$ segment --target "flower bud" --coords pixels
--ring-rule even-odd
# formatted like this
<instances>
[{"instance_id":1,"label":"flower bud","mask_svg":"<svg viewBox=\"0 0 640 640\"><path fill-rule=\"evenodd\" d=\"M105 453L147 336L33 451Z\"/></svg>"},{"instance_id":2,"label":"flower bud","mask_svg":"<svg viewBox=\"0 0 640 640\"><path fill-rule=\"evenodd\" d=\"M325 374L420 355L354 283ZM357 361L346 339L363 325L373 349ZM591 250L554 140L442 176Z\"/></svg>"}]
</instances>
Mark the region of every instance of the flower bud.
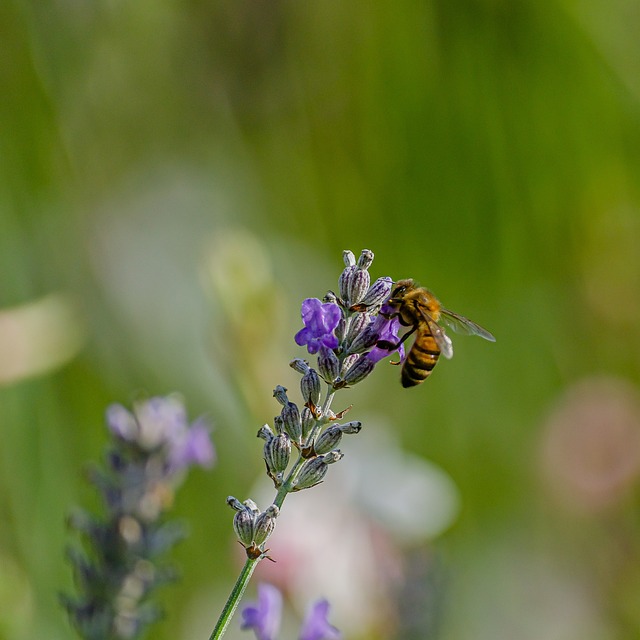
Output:
<instances>
[{"instance_id":1,"label":"flower bud","mask_svg":"<svg viewBox=\"0 0 640 640\"><path fill-rule=\"evenodd\" d=\"M260 511L255 502L251 499L248 499L243 502L244 507L249 510L249 511L255 515L257 515Z\"/></svg>"},{"instance_id":2,"label":"flower bud","mask_svg":"<svg viewBox=\"0 0 640 640\"><path fill-rule=\"evenodd\" d=\"M365 379L372 371L375 365L370 359L365 356L361 355L358 359L345 373L343 377L344 383L347 385L353 385Z\"/></svg>"},{"instance_id":3,"label":"flower bud","mask_svg":"<svg viewBox=\"0 0 640 640\"><path fill-rule=\"evenodd\" d=\"M286 433L282 433L272 438L265 443L263 451L264 458L269 472L269 475L273 477L285 471L289 463L291 448L291 441L289 437Z\"/></svg>"},{"instance_id":4,"label":"flower bud","mask_svg":"<svg viewBox=\"0 0 640 640\"><path fill-rule=\"evenodd\" d=\"M345 337L346 324L345 320L342 315L334 331L339 343L342 343Z\"/></svg>"},{"instance_id":5,"label":"flower bud","mask_svg":"<svg viewBox=\"0 0 640 640\"><path fill-rule=\"evenodd\" d=\"M358 268L366 270L372 263L374 258L374 254L371 250L363 249L357 263Z\"/></svg>"},{"instance_id":6,"label":"flower bud","mask_svg":"<svg viewBox=\"0 0 640 640\"><path fill-rule=\"evenodd\" d=\"M350 345L348 350L349 354L356 353L361 353L369 349L375 345L379 338L379 334L375 327L371 325L365 327L354 339Z\"/></svg>"},{"instance_id":7,"label":"flower bud","mask_svg":"<svg viewBox=\"0 0 640 640\"><path fill-rule=\"evenodd\" d=\"M355 313L350 319L349 327L347 333L347 342L350 344L371 322L371 316L366 313Z\"/></svg>"},{"instance_id":8,"label":"flower bud","mask_svg":"<svg viewBox=\"0 0 640 640\"><path fill-rule=\"evenodd\" d=\"M241 511L241 510L245 509L245 507L239 500L232 496L228 496L226 500L227 504L232 508L237 511Z\"/></svg>"},{"instance_id":9,"label":"flower bud","mask_svg":"<svg viewBox=\"0 0 640 640\"><path fill-rule=\"evenodd\" d=\"M254 534L254 525L256 517L249 509L244 508L236 513L233 520L233 529L239 541L246 547L251 546L253 542Z\"/></svg>"},{"instance_id":10,"label":"flower bud","mask_svg":"<svg viewBox=\"0 0 640 640\"><path fill-rule=\"evenodd\" d=\"M344 456L340 450L333 450L323 456L326 465L332 464L341 460Z\"/></svg>"},{"instance_id":11,"label":"flower bud","mask_svg":"<svg viewBox=\"0 0 640 640\"><path fill-rule=\"evenodd\" d=\"M330 383L339 375L340 364L338 358L332 350L322 346L318 354L318 358L317 362L319 371L324 380Z\"/></svg>"},{"instance_id":12,"label":"flower bud","mask_svg":"<svg viewBox=\"0 0 640 640\"><path fill-rule=\"evenodd\" d=\"M307 407L303 407L301 414L302 438L306 439L314 425L316 420L311 410Z\"/></svg>"},{"instance_id":13,"label":"flower bud","mask_svg":"<svg viewBox=\"0 0 640 640\"><path fill-rule=\"evenodd\" d=\"M310 488L320 483L326 474L328 467L324 460L324 456L318 456L318 457L308 460L303 465L295 482L293 491L304 490L302 489Z\"/></svg>"},{"instance_id":14,"label":"flower bud","mask_svg":"<svg viewBox=\"0 0 640 640\"><path fill-rule=\"evenodd\" d=\"M338 304L338 299L336 295L333 291L328 291L323 297L322 301L325 303L329 303Z\"/></svg>"},{"instance_id":15,"label":"flower bud","mask_svg":"<svg viewBox=\"0 0 640 640\"><path fill-rule=\"evenodd\" d=\"M284 406L288 403L288 398L286 394L287 389L281 385L277 385L273 392L273 396L278 402Z\"/></svg>"},{"instance_id":16,"label":"flower bud","mask_svg":"<svg viewBox=\"0 0 640 640\"><path fill-rule=\"evenodd\" d=\"M266 424L261 427L257 433L257 437L262 439L268 442L268 441L274 437L274 434L270 427Z\"/></svg>"},{"instance_id":17,"label":"flower bud","mask_svg":"<svg viewBox=\"0 0 640 640\"><path fill-rule=\"evenodd\" d=\"M342 425L337 425L340 429L343 434L355 434L359 433L362 427L362 423L359 421L351 421Z\"/></svg>"},{"instance_id":18,"label":"flower bud","mask_svg":"<svg viewBox=\"0 0 640 640\"><path fill-rule=\"evenodd\" d=\"M370 275L368 271L357 267L349 281L348 288L348 304L354 305L360 302L370 286Z\"/></svg>"},{"instance_id":19,"label":"flower bud","mask_svg":"<svg viewBox=\"0 0 640 640\"><path fill-rule=\"evenodd\" d=\"M359 354L350 354L345 357L342 364L341 371L341 375L344 376L344 373L360 358Z\"/></svg>"},{"instance_id":20,"label":"flower bud","mask_svg":"<svg viewBox=\"0 0 640 640\"><path fill-rule=\"evenodd\" d=\"M319 403L321 394L321 388L320 377L315 369L309 368L302 378L301 381L301 392L306 404L314 406Z\"/></svg>"},{"instance_id":21,"label":"flower bud","mask_svg":"<svg viewBox=\"0 0 640 640\"><path fill-rule=\"evenodd\" d=\"M345 266L349 267L350 266L355 266L356 262L355 256L352 251L348 250L344 250L343 253L343 258Z\"/></svg>"},{"instance_id":22,"label":"flower bud","mask_svg":"<svg viewBox=\"0 0 640 640\"><path fill-rule=\"evenodd\" d=\"M353 265L348 265L342 272L339 278L339 286L340 296L346 303L349 299L350 288L353 277L356 270L355 264Z\"/></svg>"},{"instance_id":23,"label":"flower bud","mask_svg":"<svg viewBox=\"0 0 640 640\"><path fill-rule=\"evenodd\" d=\"M342 438L342 432L337 424L328 428L319 436L314 445L313 450L319 455L327 453L338 446Z\"/></svg>"},{"instance_id":24,"label":"flower bud","mask_svg":"<svg viewBox=\"0 0 640 640\"><path fill-rule=\"evenodd\" d=\"M296 358L289 363L290 367L299 373L304 375L309 369L309 365L308 362L300 358Z\"/></svg>"},{"instance_id":25,"label":"flower bud","mask_svg":"<svg viewBox=\"0 0 640 640\"><path fill-rule=\"evenodd\" d=\"M342 425L335 424L329 427L318 437L314 446L315 453L320 454L325 454L335 449L341 441L343 434L357 434L361 429L361 422L357 421L352 421Z\"/></svg>"},{"instance_id":26,"label":"flower bud","mask_svg":"<svg viewBox=\"0 0 640 640\"><path fill-rule=\"evenodd\" d=\"M385 300L389 297L394 283L390 277L381 277L374 282L367 291L359 304L357 310L362 310L382 305Z\"/></svg>"},{"instance_id":27,"label":"flower bud","mask_svg":"<svg viewBox=\"0 0 640 640\"><path fill-rule=\"evenodd\" d=\"M253 541L256 546L261 546L269 537L272 533L275 527L276 519L279 513L279 508L275 505L271 505L266 511L259 514L255 520Z\"/></svg>"},{"instance_id":28,"label":"flower bud","mask_svg":"<svg viewBox=\"0 0 640 640\"><path fill-rule=\"evenodd\" d=\"M276 434L279 434L283 432L284 428L284 424L281 415L279 415L274 417L274 426L276 430Z\"/></svg>"},{"instance_id":29,"label":"flower bud","mask_svg":"<svg viewBox=\"0 0 640 640\"><path fill-rule=\"evenodd\" d=\"M302 433L301 418L299 410L296 404L292 402L288 402L282 409L281 415L284 431L290 436L291 440L299 444L301 440Z\"/></svg>"}]
</instances>

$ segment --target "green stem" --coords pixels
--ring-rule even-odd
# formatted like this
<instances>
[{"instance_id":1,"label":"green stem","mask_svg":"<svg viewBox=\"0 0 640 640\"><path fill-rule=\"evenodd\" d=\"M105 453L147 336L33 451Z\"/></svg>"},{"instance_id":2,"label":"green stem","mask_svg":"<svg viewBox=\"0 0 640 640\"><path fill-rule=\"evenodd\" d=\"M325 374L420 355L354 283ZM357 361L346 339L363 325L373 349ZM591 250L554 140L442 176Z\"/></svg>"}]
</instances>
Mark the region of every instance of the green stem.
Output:
<instances>
[{"instance_id":1,"label":"green stem","mask_svg":"<svg viewBox=\"0 0 640 640\"><path fill-rule=\"evenodd\" d=\"M247 558L244 566L225 605L218 621L209 639L210 640L219 640L224 634L245 591L254 570L261 558L253 559Z\"/></svg>"},{"instance_id":2,"label":"green stem","mask_svg":"<svg viewBox=\"0 0 640 640\"><path fill-rule=\"evenodd\" d=\"M235 584L209 640L219 640L224 634L231 620L248 584L254 570L263 555L255 559L248 558ZM293 487L293 483L300 469L306 460L300 455L278 492L273 504L281 508L284 500ZM322 409L322 415L326 415L330 407L336 391L329 385ZM309 439L314 436L321 425L316 424Z\"/></svg>"}]
</instances>

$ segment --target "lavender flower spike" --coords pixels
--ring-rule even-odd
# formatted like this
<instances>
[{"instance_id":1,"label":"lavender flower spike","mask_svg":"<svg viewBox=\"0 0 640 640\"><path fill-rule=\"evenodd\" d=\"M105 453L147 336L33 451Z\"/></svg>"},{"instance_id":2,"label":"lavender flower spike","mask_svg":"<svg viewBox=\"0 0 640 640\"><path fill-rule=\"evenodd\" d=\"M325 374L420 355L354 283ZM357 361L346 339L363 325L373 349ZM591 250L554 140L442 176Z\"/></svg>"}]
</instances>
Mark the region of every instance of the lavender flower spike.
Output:
<instances>
[{"instance_id":1,"label":"lavender flower spike","mask_svg":"<svg viewBox=\"0 0 640 640\"><path fill-rule=\"evenodd\" d=\"M268 584L262 583L258 585L258 602L247 605L242 611L242 619L241 628L244 630L250 629L255 632L257 640L275 640L280 628L282 605L282 596L279 590L275 587Z\"/></svg>"},{"instance_id":2,"label":"lavender flower spike","mask_svg":"<svg viewBox=\"0 0 640 640\"><path fill-rule=\"evenodd\" d=\"M318 298L308 298L303 301L301 311L302 317L305 327L295 334L295 341L299 346L307 345L308 353L315 354L323 346L334 350L339 344L334 332L341 318L340 308L335 303L322 303Z\"/></svg>"},{"instance_id":3,"label":"lavender flower spike","mask_svg":"<svg viewBox=\"0 0 640 640\"><path fill-rule=\"evenodd\" d=\"M342 634L328 622L327 618L329 609L329 603L326 599L322 599L313 604L304 621L300 631L299 640L341 640Z\"/></svg>"}]
</instances>

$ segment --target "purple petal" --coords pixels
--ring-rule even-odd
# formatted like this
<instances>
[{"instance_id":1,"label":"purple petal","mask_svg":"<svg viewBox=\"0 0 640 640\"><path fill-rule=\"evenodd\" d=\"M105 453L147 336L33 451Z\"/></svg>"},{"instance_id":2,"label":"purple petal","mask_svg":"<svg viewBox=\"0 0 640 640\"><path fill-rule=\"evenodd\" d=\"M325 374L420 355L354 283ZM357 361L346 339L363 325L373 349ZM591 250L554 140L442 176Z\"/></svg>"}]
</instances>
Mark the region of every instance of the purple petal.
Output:
<instances>
[{"instance_id":1,"label":"purple petal","mask_svg":"<svg viewBox=\"0 0 640 640\"><path fill-rule=\"evenodd\" d=\"M245 630L252 629L256 634L257 640L275 640L280 628L280 624L282 607L282 596L279 590L271 585L265 583L258 586L258 602L247 605L242 611L242 618L241 629Z\"/></svg>"},{"instance_id":2,"label":"purple petal","mask_svg":"<svg viewBox=\"0 0 640 640\"><path fill-rule=\"evenodd\" d=\"M339 307L333 303L322 303L318 298L308 298L303 301L301 308L301 314L305 326L295 334L294 339L299 346L307 345L308 353L315 354L323 345L329 348L337 348L339 339L333 333L341 318L341 312Z\"/></svg>"},{"instance_id":3,"label":"purple petal","mask_svg":"<svg viewBox=\"0 0 640 640\"><path fill-rule=\"evenodd\" d=\"M106 415L106 419L108 427L112 434L124 440L133 441L138 433L138 426L133 415L124 407L119 404L112 404L107 408Z\"/></svg>"},{"instance_id":4,"label":"purple petal","mask_svg":"<svg viewBox=\"0 0 640 640\"><path fill-rule=\"evenodd\" d=\"M295 342L300 346L304 346L308 343L311 336L311 332L305 327L296 333L294 337Z\"/></svg>"},{"instance_id":5,"label":"purple petal","mask_svg":"<svg viewBox=\"0 0 640 640\"><path fill-rule=\"evenodd\" d=\"M208 468L212 466L215 458L215 453L213 445L211 441L209 429L203 419L195 423L185 434L175 440L171 443L170 460L170 468L174 472L195 464Z\"/></svg>"},{"instance_id":6,"label":"purple petal","mask_svg":"<svg viewBox=\"0 0 640 640\"><path fill-rule=\"evenodd\" d=\"M328 622L327 618L330 604L327 600L323 599L316 602L311 608L306 616L300 631L299 640L341 640L342 634Z\"/></svg>"}]
</instances>

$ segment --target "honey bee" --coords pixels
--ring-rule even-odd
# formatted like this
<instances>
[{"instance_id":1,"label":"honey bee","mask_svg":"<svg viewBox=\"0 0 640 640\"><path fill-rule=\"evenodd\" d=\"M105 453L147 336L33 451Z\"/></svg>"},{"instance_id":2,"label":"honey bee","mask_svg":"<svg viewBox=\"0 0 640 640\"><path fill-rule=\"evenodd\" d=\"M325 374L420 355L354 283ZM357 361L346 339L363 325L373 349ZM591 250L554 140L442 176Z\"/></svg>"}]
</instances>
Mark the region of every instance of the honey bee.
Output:
<instances>
[{"instance_id":1,"label":"honey bee","mask_svg":"<svg viewBox=\"0 0 640 640\"><path fill-rule=\"evenodd\" d=\"M411 278L397 281L387 304L387 308L392 308L390 312L381 312L384 317L390 318L397 317L401 325L412 328L395 344L385 341L378 341L378 347L391 350L398 347L412 334L416 334L415 340L404 361L401 373L401 380L403 387L411 387L422 383L431 373L441 354L448 359L453 356L452 342L440 324L466 335L476 335L495 343L495 337L489 332L470 320L444 308L436 297L428 289L418 286Z\"/></svg>"}]
</instances>

